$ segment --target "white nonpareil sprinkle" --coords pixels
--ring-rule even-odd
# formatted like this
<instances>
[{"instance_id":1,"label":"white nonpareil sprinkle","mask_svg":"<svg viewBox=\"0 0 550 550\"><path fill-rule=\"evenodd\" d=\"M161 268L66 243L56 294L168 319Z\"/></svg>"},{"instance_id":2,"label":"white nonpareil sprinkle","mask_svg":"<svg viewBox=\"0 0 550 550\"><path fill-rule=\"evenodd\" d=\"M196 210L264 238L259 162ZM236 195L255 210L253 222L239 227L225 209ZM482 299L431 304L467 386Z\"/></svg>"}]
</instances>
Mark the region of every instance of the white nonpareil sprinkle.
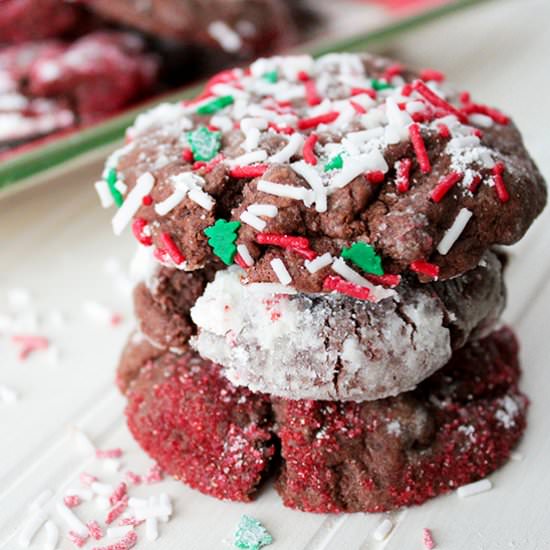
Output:
<instances>
[{"instance_id":1,"label":"white nonpareil sprinkle","mask_svg":"<svg viewBox=\"0 0 550 550\"><path fill-rule=\"evenodd\" d=\"M46 541L44 545L44 550L55 550L57 547L59 539L59 529L53 521L49 520L45 523L46 537Z\"/></svg>"},{"instance_id":2,"label":"white nonpareil sprinkle","mask_svg":"<svg viewBox=\"0 0 550 550\"><path fill-rule=\"evenodd\" d=\"M198 189L193 189L189 192L188 196L190 200L191 200L206 210L210 211L214 205L214 199L207 193L202 190L197 188Z\"/></svg>"},{"instance_id":3,"label":"white nonpareil sprinkle","mask_svg":"<svg viewBox=\"0 0 550 550\"><path fill-rule=\"evenodd\" d=\"M342 169L333 179L330 185L331 189L338 189L344 187L354 179L364 173L370 171L381 171L385 174L388 170L388 166L382 154L377 149L368 154L353 158L346 158Z\"/></svg>"},{"instance_id":4,"label":"white nonpareil sprinkle","mask_svg":"<svg viewBox=\"0 0 550 550\"><path fill-rule=\"evenodd\" d=\"M311 273L315 273L321 269L330 265L333 261L333 256L328 252L312 260L305 260L304 264L307 270Z\"/></svg>"},{"instance_id":5,"label":"white nonpareil sprinkle","mask_svg":"<svg viewBox=\"0 0 550 550\"><path fill-rule=\"evenodd\" d=\"M281 197L294 199L303 201L307 207L313 203L314 197L314 192L303 187L299 187L271 182L266 180L260 180L256 186L259 191Z\"/></svg>"},{"instance_id":6,"label":"white nonpareil sprinkle","mask_svg":"<svg viewBox=\"0 0 550 550\"><path fill-rule=\"evenodd\" d=\"M63 502L60 501L56 503L56 509L58 513L60 518L65 522L69 529L75 531L78 535L83 537L87 537L88 533L88 529L81 520L77 517L73 511L66 506Z\"/></svg>"},{"instance_id":7,"label":"white nonpareil sprinkle","mask_svg":"<svg viewBox=\"0 0 550 550\"><path fill-rule=\"evenodd\" d=\"M254 260L245 244L239 244L237 247L237 251L238 253L246 264L246 265L250 267L254 265Z\"/></svg>"},{"instance_id":8,"label":"white nonpareil sprinkle","mask_svg":"<svg viewBox=\"0 0 550 550\"><path fill-rule=\"evenodd\" d=\"M208 28L208 32L211 37L216 40L225 51L232 53L238 52L241 47L242 43L240 36L223 21L217 20L209 24Z\"/></svg>"},{"instance_id":9,"label":"white nonpareil sprinkle","mask_svg":"<svg viewBox=\"0 0 550 550\"><path fill-rule=\"evenodd\" d=\"M247 166L252 164L261 162L267 159L267 153L264 149L260 150L249 152L234 158L226 161L226 164L231 167L242 166Z\"/></svg>"},{"instance_id":10,"label":"white nonpareil sprinkle","mask_svg":"<svg viewBox=\"0 0 550 550\"><path fill-rule=\"evenodd\" d=\"M240 216L240 220L244 223L251 226L259 231L263 231L266 226L267 225L265 221L248 211L243 211Z\"/></svg>"},{"instance_id":11,"label":"white nonpareil sprinkle","mask_svg":"<svg viewBox=\"0 0 550 550\"><path fill-rule=\"evenodd\" d=\"M295 133L290 136L288 143L279 151L270 157L269 157L268 161L271 163L285 163L289 161L293 155L294 155L299 151L303 144L304 140L303 136L299 133Z\"/></svg>"},{"instance_id":12,"label":"white nonpareil sprinkle","mask_svg":"<svg viewBox=\"0 0 550 550\"><path fill-rule=\"evenodd\" d=\"M445 233L437 247L438 252L443 255L447 254L460 236L472 216L472 212L466 208L462 208L459 212L450 228Z\"/></svg>"},{"instance_id":13,"label":"white nonpareil sprinkle","mask_svg":"<svg viewBox=\"0 0 550 550\"><path fill-rule=\"evenodd\" d=\"M172 194L170 195L164 200L155 204L154 208L156 213L161 216L165 215L174 209L185 197L187 193L187 189L182 187L174 190Z\"/></svg>"},{"instance_id":14,"label":"white nonpareil sprinkle","mask_svg":"<svg viewBox=\"0 0 550 550\"><path fill-rule=\"evenodd\" d=\"M29 511L33 512L42 508L45 503L53 496L53 491L50 489L44 489L40 494L35 497L28 507Z\"/></svg>"},{"instance_id":15,"label":"white nonpareil sprinkle","mask_svg":"<svg viewBox=\"0 0 550 550\"><path fill-rule=\"evenodd\" d=\"M283 262L280 258L276 258L271 260L270 264L272 268L280 283L284 285L288 285L292 282L292 278Z\"/></svg>"},{"instance_id":16,"label":"white nonpareil sprinkle","mask_svg":"<svg viewBox=\"0 0 550 550\"><path fill-rule=\"evenodd\" d=\"M146 536L147 540L154 541L158 539L158 523L157 518L153 517L146 518Z\"/></svg>"},{"instance_id":17,"label":"white nonpareil sprinkle","mask_svg":"<svg viewBox=\"0 0 550 550\"><path fill-rule=\"evenodd\" d=\"M16 391L9 387L4 385L0 385L0 403L8 405L15 404L18 400L18 395Z\"/></svg>"},{"instance_id":18,"label":"white nonpareil sprinkle","mask_svg":"<svg viewBox=\"0 0 550 550\"><path fill-rule=\"evenodd\" d=\"M273 218L278 215L278 210L277 206L269 204L265 204L255 203L248 206L247 210L252 214L256 216L263 216Z\"/></svg>"},{"instance_id":19,"label":"white nonpareil sprinkle","mask_svg":"<svg viewBox=\"0 0 550 550\"><path fill-rule=\"evenodd\" d=\"M372 537L377 541L382 541L386 539L391 532L394 526L391 520L386 518L381 522L373 532Z\"/></svg>"},{"instance_id":20,"label":"white nonpareil sprinkle","mask_svg":"<svg viewBox=\"0 0 550 550\"><path fill-rule=\"evenodd\" d=\"M315 168L304 161L299 161L291 165L291 168L299 175L305 179L312 189L314 193L314 197L317 212L326 212L327 208L327 192L322 182L321 177Z\"/></svg>"},{"instance_id":21,"label":"white nonpareil sprinkle","mask_svg":"<svg viewBox=\"0 0 550 550\"><path fill-rule=\"evenodd\" d=\"M459 497L464 498L476 495L481 493L486 492L492 489L492 484L490 480L486 478L473 483L468 484L458 488L457 493Z\"/></svg>"},{"instance_id":22,"label":"white nonpareil sprinkle","mask_svg":"<svg viewBox=\"0 0 550 550\"><path fill-rule=\"evenodd\" d=\"M108 208L110 207L115 203L109 189L107 182L103 180L95 182L94 186L98 195L102 208Z\"/></svg>"},{"instance_id":23,"label":"white nonpareil sprinkle","mask_svg":"<svg viewBox=\"0 0 550 550\"><path fill-rule=\"evenodd\" d=\"M74 426L70 428L73 441L78 451L84 454L95 454L96 448L90 439L82 430Z\"/></svg>"},{"instance_id":24,"label":"white nonpareil sprinkle","mask_svg":"<svg viewBox=\"0 0 550 550\"><path fill-rule=\"evenodd\" d=\"M92 320L103 324L107 324L111 323L112 318L113 314L106 306L95 301L89 300L84 302L82 306L82 310L87 317Z\"/></svg>"},{"instance_id":25,"label":"white nonpareil sprinkle","mask_svg":"<svg viewBox=\"0 0 550 550\"><path fill-rule=\"evenodd\" d=\"M23 548L28 548L30 545L36 533L47 519L47 515L43 510L39 509L33 513L23 525L19 533L18 540L19 545Z\"/></svg>"},{"instance_id":26,"label":"white nonpareil sprinkle","mask_svg":"<svg viewBox=\"0 0 550 550\"><path fill-rule=\"evenodd\" d=\"M124 229L126 227L141 205L143 197L149 194L153 187L155 181L153 176L148 171L139 177L134 187L128 194L121 206L117 211L112 220L113 231L116 236L120 235Z\"/></svg>"}]
</instances>

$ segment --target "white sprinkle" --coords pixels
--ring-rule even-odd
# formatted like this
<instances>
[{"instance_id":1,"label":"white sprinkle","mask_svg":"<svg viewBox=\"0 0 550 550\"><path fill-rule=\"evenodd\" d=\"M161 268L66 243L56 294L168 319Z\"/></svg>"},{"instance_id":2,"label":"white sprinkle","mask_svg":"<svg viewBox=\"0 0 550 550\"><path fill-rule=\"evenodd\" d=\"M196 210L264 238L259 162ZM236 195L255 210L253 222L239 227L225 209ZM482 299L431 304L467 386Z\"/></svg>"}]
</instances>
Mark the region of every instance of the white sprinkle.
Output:
<instances>
[{"instance_id":1,"label":"white sprinkle","mask_svg":"<svg viewBox=\"0 0 550 550\"><path fill-rule=\"evenodd\" d=\"M459 212L450 228L445 233L437 247L438 252L443 255L447 254L461 234L472 216L472 212L466 208L462 208Z\"/></svg>"},{"instance_id":2,"label":"white sprinkle","mask_svg":"<svg viewBox=\"0 0 550 550\"><path fill-rule=\"evenodd\" d=\"M477 113L473 114L469 115L468 120L469 123L475 125L485 128L493 127L493 120L489 116Z\"/></svg>"},{"instance_id":3,"label":"white sprinkle","mask_svg":"<svg viewBox=\"0 0 550 550\"><path fill-rule=\"evenodd\" d=\"M476 495L481 493L486 492L492 489L492 484L490 480L486 478L473 483L468 484L458 488L457 493L459 497L464 498Z\"/></svg>"},{"instance_id":4,"label":"white sprinkle","mask_svg":"<svg viewBox=\"0 0 550 550\"><path fill-rule=\"evenodd\" d=\"M279 151L273 155L268 159L270 163L285 163L289 161L299 150L302 147L304 139L300 133L295 133L290 136L288 143Z\"/></svg>"},{"instance_id":5,"label":"white sprinkle","mask_svg":"<svg viewBox=\"0 0 550 550\"><path fill-rule=\"evenodd\" d=\"M107 510L111 508L110 502L108 497L106 496L97 496L95 499L96 506L101 510Z\"/></svg>"},{"instance_id":6,"label":"white sprinkle","mask_svg":"<svg viewBox=\"0 0 550 550\"><path fill-rule=\"evenodd\" d=\"M147 506L148 501L146 499L142 499L135 497L131 497L128 502L128 506L131 508L139 508L145 506Z\"/></svg>"},{"instance_id":7,"label":"white sprinkle","mask_svg":"<svg viewBox=\"0 0 550 550\"><path fill-rule=\"evenodd\" d=\"M103 208L110 208L114 203L113 197L109 190L109 186L105 180L95 181L94 186L100 203Z\"/></svg>"},{"instance_id":8,"label":"white sprinkle","mask_svg":"<svg viewBox=\"0 0 550 550\"><path fill-rule=\"evenodd\" d=\"M170 510L169 511L168 517L172 515L172 505L171 500L168 494L166 493L161 493L159 499L161 506L165 507Z\"/></svg>"},{"instance_id":9,"label":"white sprinkle","mask_svg":"<svg viewBox=\"0 0 550 550\"><path fill-rule=\"evenodd\" d=\"M517 452L512 452L510 455L511 460L516 461L521 461L525 458L524 457L521 453Z\"/></svg>"},{"instance_id":10,"label":"white sprinkle","mask_svg":"<svg viewBox=\"0 0 550 550\"><path fill-rule=\"evenodd\" d=\"M173 193L164 200L155 204L154 208L156 213L161 216L165 215L175 208L185 197L188 191L187 188L181 188L174 189Z\"/></svg>"},{"instance_id":11,"label":"white sprinkle","mask_svg":"<svg viewBox=\"0 0 550 550\"><path fill-rule=\"evenodd\" d=\"M248 206L247 211L256 216L263 216L273 218L278 215L278 209L275 205L255 203Z\"/></svg>"},{"instance_id":12,"label":"white sprinkle","mask_svg":"<svg viewBox=\"0 0 550 550\"><path fill-rule=\"evenodd\" d=\"M370 289L372 287L371 283L354 270L348 266L342 258L337 258L332 265L332 269L341 276L348 281L354 284L361 286L366 287Z\"/></svg>"},{"instance_id":13,"label":"white sprinkle","mask_svg":"<svg viewBox=\"0 0 550 550\"><path fill-rule=\"evenodd\" d=\"M23 309L30 306L32 301L31 295L29 291L23 288L13 288L7 291L7 299L10 306L16 309Z\"/></svg>"},{"instance_id":14,"label":"white sprinkle","mask_svg":"<svg viewBox=\"0 0 550 550\"><path fill-rule=\"evenodd\" d=\"M147 506L135 508L135 516L137 520L146 520L149 518L157 518L166 516L170 516L171 512L170 507L163 505L159 505L155 506L147 505Z\"/></svg>"},{"instance_id":15,"label":"white sprinkle","mask_svg":"<svg viewBox=\"0 0 550 550\"><path fill-rule=\"evenodd\" d=\"M314 192L303 187L299 187L271 182L266 180L259 180L257 187L259 191L281 197L305 201L304 202L306 206L310 206L314 199Z\"/></svg>"},{"instance_id":16,"label":"white sprinkle","mask_svg":"<svg viewBox=\"0 0 550 550\"><path fill-rule=\"evenodd\" d=\"M216 114L211 119L211 124L216 127L220 129L222 132L227 133L233 129L233 123L230 117Z\"/></svg>"},{"instance_id":17,"label":"white sprinkle","mask_svg":"<svg viewBox=\"0 0 550 550\"><path fill-rule=\"evenodd\" d=\"M245 244L239 244L237 247L237 251L238 253L246 264L246 265L250 267L254 265L254 260Z\"/></svg>"},{"instance_id":18,"label":"white sprinkle","mask_svg":"<svg viewBox=\"0 0 550 550\"><path fill-rule=\"evenodd\" d=\"M93 492L97 495L104 496L110 496L112 493L114 489L112 485L95 481L91 483L90 487Z\"/></svg>"},{"instance_id":19,"label":"white sprinkle","mask_svg":"<svg viewBox=\"0 0 550 550\"><path fill-rule=\"evenodd\" d=\"M108 528L106 532L107 537L110 538L124 537L126 534L134 529L132 525L124 525L126 526L112 527Z\"/></svg>"},{"instance_id":20,"label":"white sprinkle","mask_svg":"<svg viewBox=\"0 0 550 550\"><path fill-rule=\"evenodd\" d=\"M355 158L349 158L345 159L344 166L336 175L329 186L334 189L343 188L354 179L364 173L370 171L381 171L385 174L389 168L382 154L377 149L368 154Z\"/></svg>"},{"instance_id":21,"label":"white sprinkle","mask_svg":"<svg viewBox=\"0 0 550 550\"><path fill-rule=\"evenodd\" d=\"M305 260L304 264L307 270L312 274L329 265L333 262L333 258L331 254L327 252L320 256L312 260Z\"/></svg>"},{"instance_id":22,"label":"white sprinkle","mask_svg":"<svg viewBox=\"0 0 550 550\"><path fill-rule=\"evenodd\" d=\"M117 180L114 186L117 191L123 195L125 195L127 191L128 187L121 179Z\"/></svg>"},{"instance_id":23,"label":"white sprinkle","mask_svg":"<svg viewBox=\"0 0 550 550\"><path fill-rule=\"evenodd\" d=\"M327 209L327 192L322 182L321 177L315 168L304 161L299 161L291 165L291 168L299 175L305 179L308 184L313 189L315 198L316 210L318 212L325 212Z\"/></svg>"},{"instance_id":24,"label":"white sprinkle","mask_svg":"<svg viewBox=\"0 0 550 550\"><path fill-rule=\"evenodd\" d=\"M218 83L213 86L210 89L215 95L220 96L232 95L236 100L236 98L248 98L248 94L242 90L225 83Z\"/></svg>"},{"instance_id":25,"label":"white sprinkle","mask_svg":"<svg viewBox=\"0 0 550 550\"><path fill-rule=\"evenodd\" d=\"M237 52L241 47L242 42L240 36L223 21L217 20L209 24L208 29L210 36L216 40L225 51L233 53Z\"/></svg>"},{"instance_id":26,"label":"white sprinkle","mask_svg":"<svg viewBox=\"0 0 550 550\"><path fill-rule=\"evenodd\" d=\"M9 387L4 385L0 385L0 403L8 405L12 405L18 401L18 395L16 391Z\"/></svg>"},{"instance_id":27,"label":"white sprinkle","mask_svg":"<svg viewBox=\"0 0 550 550\"><path fill-rule=\"evenodd\" d=\"M255 151L249 152L234 158L226 161L226 164L231 167L252 165L250 164L261 162L267 159L267 152L264 150L259 150Z\"/></svg>"},{"instance_id":28,"label":"white sprinkle","mask_svg":"<svg viewBox=\"0 0 550 550\"><path fill-rule=\"evenodd\" d=\"M359 144L367 142L373 139L381 138L384 134L384 130L382 127L379 127L368 130L354 132L348 133L346 139L356 144Z\"/></svg>"},{"instance_id":29,"label":"white sprinkle","mask_svg":"<svg viewBox=\"0 0 550 550\"><path fill-rule=\"evenodd\" d=\"M78 451L84 454L95 454L96 448L90 439L82 430L75 426L71 426L71 433L73 441Z\"/></svg>"},{"instance_id":30,"label":"white sprinkle","mask_svg":"<svg viewBox=\"0 0 550 550\"><path fill-rule=\"evenodd\" d=\"M138 178L135 186L128 194L121 206L115 214L112 220L113 231L115 235L120 235L132 218L142 204L142 200L145 195L149 194L153 187L155 181L153 176L148 171Z\"/></svg>"},{"instance_id":31,"label":"white sprinkle","mask_svg":"<svg viewBox=\"0 0 550 550\"><path fill-rule=\"evenodd\" d=\"M34 512L23 525L19 533L18 542L21 547L25 548L29 547L36 533L42 525L47 519L45 512L40 509Z\"/></svg>"},{"instance_id":32,"label":"white sprinkle","mask_svg":"<svg viewBox=\"0 0 550 550\"><path fill-rule=\"evenodd\" d=\"M197 188L198 189L193 189L189 191L188 197L194 202L206 210L210 211L213 207L215 202L213 198L207 193L202 190Z\"/></svg>"},{"instance_id":33,"label":"white sprinkle","mask_svg":"<svg viewBox=\"0 0 550 550\"><path fill-rule=\"evenodd\" d=\"M391 126L404 127L408 127L413 121L410 115L406 112L401 110L393 97L387 97L385 106L386 116L388 120L388 124Z\"/></svg>"},{"instance_id":34,"label":"white sprinkle","mask_svg":"<svg viewBox=\"0 0 550 550\"><path fill-rule=\"evenodd\" d=\"M243 211L240 216L240 220L250 226L258 230L258 231L262 231L267 225L265 221L248 211Z\"/></svg>"},{"instance_id":35,"label":"white sprinkle","mask_svg":"<svg viewBox=\"0 0 550 550\"><path fill-rule=\"evenodd\" d=\"M260 295L271 295L276 294L289 295L298 293L295 288L275 283L251 283L247 286L249 290Z\"/></svg>"},{"instance_id":36,"label":"white sprinkle","mask_svg":"<svg viewBox=\"0 0 550 550\"><path fill-rule=\"evenodd\" d=\"M268 125L267 121L263 118L258 117L254 118L249 117L241 120L240 126L241 130L246 134L251 129L257 129L262 130L266 129Z\"/></svg>"},{"instance_id":37,"label":"white sprinkle","mask_svg":"<svg viewBox=\"0 0 550 550\"><path fill-rule=\"evenodd\" d=\"M286 285L291 284L292 278L283 262L280 258L276 258L271 260L270 264L278 279L281 284Z\"/></svg>"},{"instance_id":38,"label":"white sprinkle","mask_svg":"<svg viewBox=\"0 0 550 550\"><path fill-rule=\"evenodd\" d=\"M394 527L392 521L386 518L382 521L374 531L372 535L376 541L382 541L386 539L391 532Z\"/></svg>"},{"instance_id":39,"label":"white sprinkle","mask_svg":"<svg viewBox=\"0 0 550 550\"><path fill-rule=\"evenodd\" d=\"M154 541L158 539L158 523L157 518L153 517L146 518L146 536L147 540Z\"/></svg>"},{"instance_id":40,"label":"white sprinkle","mask_svg":"<svg viewBox=\"0 0 550 550\"><path fill-rule=\"evenodd\" d=\"M53 521L49 520L45 523L46 537L46 542L44 545L44 550L56 550L59 539L59 529Z\"/></svg>"},{"instance_id":41,"label":"white sprinkle","mask_svg":"<svg viewBox=\"0 0 550 550\"><path fill-rule=\"evenodd\" d=\"M71 530L75 531L79 536L86 537L88 536L88 530L86 526L82 522L75 514L72 510L67 507L63 502L60 501L56 503L56 508L59 515L69 528Z\"/></svg>"},{"instance_id":42,"label":"white sprinkle","mask_svg":"<svg viewBox=\"0 0 550 550\"><path fill-rule=\"evenodd\" d=\"M28 506L29 511L33 512L37 510L42 508L42 507L53 495L53 491L49 489L45 489L38 495L34 499Z\"/></svg>"},{"instance_id":43,"label":"white sprinkle","mask_svg":"<svg viewBox=\"0 0 550 550\"><path fill-rule=\"evenodd\" d=\"M123 463L119 460L114 458L107 458L100 461L102 462L102 466L105 471L113 473L118 472L121 468Z\"/></svg>"},{"instance_id":44,"label":"white sprinkle","mask_svg":"<svg viewBox=\"0 0 550 550\"><path fill-rule=\"evenodd\" d=\"M107 307L100 303L95 301L88 300L82 304L82 309L85 315L91 320L98 322L102 324L110 324L112 319L112 313Z\"/></svg>"}]
</instances>

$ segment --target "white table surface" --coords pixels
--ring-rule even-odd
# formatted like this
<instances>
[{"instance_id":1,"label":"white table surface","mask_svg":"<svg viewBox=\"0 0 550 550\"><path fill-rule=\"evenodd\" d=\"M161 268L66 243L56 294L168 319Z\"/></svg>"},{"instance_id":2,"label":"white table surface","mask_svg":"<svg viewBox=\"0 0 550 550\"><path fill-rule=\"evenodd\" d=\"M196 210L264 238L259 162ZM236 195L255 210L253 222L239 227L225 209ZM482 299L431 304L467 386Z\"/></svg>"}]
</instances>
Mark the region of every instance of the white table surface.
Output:
<instances>
[{"instance_id":1,"label":"white table surface","mask_svg":"<svg viewBox=\"0 0 550 550\"><path fill-rule=\"evenodd\" d=\"M123 419L124 401L114 389L113 376L118 354L132 323L128 295L114 277L105 272L105 261L114 257L124 266L134 248L128 235L117 239L110 233L109 213L99 208L91 185L100 172L100 163L94 161L53 177L51 182L0 201L0 384L18 391L18 401L10 405L0 402L0 549L17 549L17 528L26 516L28 503L46 487L58 492L48 507L52 519L62 527L52 505L83 469L98 474L102 480L114 482L122 475L106 472L100 463L76 451L73 426L79 426L99 448L122 447L124 468L144 472L151 464L130 437ZM170 522L161 525L159 541L147 542L140 527L138 548L166 550L209 550L231 548L231 536L242 512L260 519L274 536L273 550L366 550L382 548L394 550L422 549L422 528L430 527L441 550L541 550L550 548L550 451L548 390L550 386L548 314L550 303L550 210L545 212L514 251L507 275L510 295L505 318L520 334L525 372L522 386L532 399L527 433L518 450L523 457L491 476L493 491L465 500L452 494L390 516L396 525L388 540L378 544L371 533L382 519L380 515L331 516L304 514L283 508L272 488L264 489L252 505L218 502L170 480L132 490L133 496L157 495L161 489L172 496L175 512ZM550 5L547 0L505 0L491 2L412 32L391 44L390 52L419 67L434 66L477 96L512 113L542 171L550 178L550 61ZM18 322L22 330L48 336L60 355L38 351L25 362L19 361L5 321ZM81 309L84 301L92 300L124 315L125 321L116 327L90 319ZM33 297L30 305L19 309L8 302L14 288L28 289ZM76 510L86 520L105 515L91 502ZM31 548L42 548L44 539L42 531ZM65 538L58 548L75 548ZM54 322L60 311L65 322Z\"/></svg>"}]
</instances>

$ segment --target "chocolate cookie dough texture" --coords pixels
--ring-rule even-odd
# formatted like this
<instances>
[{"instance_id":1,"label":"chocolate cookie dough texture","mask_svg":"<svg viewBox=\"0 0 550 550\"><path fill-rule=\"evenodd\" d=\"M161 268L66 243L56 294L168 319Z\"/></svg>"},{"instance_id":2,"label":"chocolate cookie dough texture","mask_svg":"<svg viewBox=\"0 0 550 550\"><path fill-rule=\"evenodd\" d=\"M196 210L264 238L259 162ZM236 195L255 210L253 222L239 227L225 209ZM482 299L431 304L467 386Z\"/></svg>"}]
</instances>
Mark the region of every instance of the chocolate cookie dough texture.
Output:
<instances>
[{"instance_id":1,"label":"chocolate cookie dough texture","mask_svg":"<svg viewBox=\"0 0 550 550\"><path fill-rule=\"evenodd\" d=\"M139 327L121 358L117 384L128 397L128 423L136 439L166 470L199 490L223 498L249 500L278 454L281 460L276 486L287 506L314 512L379 511L415 504L486 475L503 464L524 429L527 402L518 389L517 343L509 329L494 331L506 299L501 264L493 247L518 241L546 203L546 185L507 115L449 87L440 73L431 70L417 73L388 60L365 54L332 54L315 60L307 56L260 59L247 68L222 72L211 79L198 99L178 104L165 104L139 117L127 133L127 144L109 158L96 188L104 207L117 206L112 222L115 235L131 229L139 245L138 260L149 266L133 297ZM217 434L207 445L200 439L205 430ZM239 439L232 453L220 442ZM222 471L216 458L223 455Z\"/></svg>"}]
</instances>

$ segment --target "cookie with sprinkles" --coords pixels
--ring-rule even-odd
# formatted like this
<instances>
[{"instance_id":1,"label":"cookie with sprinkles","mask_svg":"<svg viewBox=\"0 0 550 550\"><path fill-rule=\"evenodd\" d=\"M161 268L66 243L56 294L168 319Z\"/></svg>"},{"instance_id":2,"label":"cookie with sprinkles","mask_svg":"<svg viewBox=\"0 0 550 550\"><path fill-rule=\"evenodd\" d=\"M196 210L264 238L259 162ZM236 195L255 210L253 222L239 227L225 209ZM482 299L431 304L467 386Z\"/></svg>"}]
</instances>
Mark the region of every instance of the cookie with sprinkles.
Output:
<instances>
[{"instance_id":1,"label":"cookie with sprinkles","mask_svg":"<svg viewBox=\"0 0 550 550\"><path fill-rule=\"evenodd\" d=\"M403 282L377 303L340 292L328 294L297 293L280 284L266 283L242 284L240 268L219 271L191 309L191 317L199 330L190 342L200 355L222 365L224 375L235 385L291 399L319 399L364 401L379 399L409 390L447 363L454 351L470 341L481 338L493 329L504 307L505 295L501 264L494 254L487 253L477 268L451 280L420 285L414 276ZM355 290L368 288L358 283L347 283ZM334 277L335 285L342 285L345 280L339 275ZM167 317L164 326L170 327L171 319ZM373 286L366 278L363 284Z\"/></svg>"},{"instance_id":2,"label":"cookie with sprinkles","mask_svg":"<svg viewBox=\"0 0 550 550\"><path fill-rule=\"evenodd\" d=\"M509 329L503 328L480 341L470 343L455 353L448 364L413 390L394 397L361 403L334 401L289 400L258 394L234 386L224 378L219 367L191 352L180 355L160 351L156 358L134 357L136 364L124 368L135 373L127 394L126 416L132 433L141 446L169 473L199 491L224 499L249 500L265 477L269 463L278 470L277 489L285 505L305 511L323 513L358 512L379 512L415 505L485 477L504 464L524 431L528 400L518 389L519 369L517 340Z\"/></svg>"},{"instance_id":3,"label":"cookie with sprinkles","mask_svg":"<svg viewBox=\"0 0 550 550\"><path fill-rule=\"evenodd\" d=\"M114 169L124 191L124 202L113 219L116 234L123 232L137 219L148 239L139 239L142 245L153 247L160 262L184 270L198 270L218 254L206 234L221 221L240 223L231 260L246 269L248 282L282 282L302 292L339 292L347 287L332 280L335 266L342 261L363 276L368 263L345 256L346 249L367 244L379 275L411 274L423 281L452 278L476 267L484 252L494 244L512 244L523 236L546 202L546 185L522 143L521 135L506 114L448 86L442 75L434 71L415 72L380 57L367 54L330 54L315 60L308 56L261 58L246 69L227 70L213 77L197 99L177 104L164 104L139 117L127 133L128 144L108 159L105 175ZM98 182L98 191L108 198L107 182Z\"/></svg>"}]
</instances>

